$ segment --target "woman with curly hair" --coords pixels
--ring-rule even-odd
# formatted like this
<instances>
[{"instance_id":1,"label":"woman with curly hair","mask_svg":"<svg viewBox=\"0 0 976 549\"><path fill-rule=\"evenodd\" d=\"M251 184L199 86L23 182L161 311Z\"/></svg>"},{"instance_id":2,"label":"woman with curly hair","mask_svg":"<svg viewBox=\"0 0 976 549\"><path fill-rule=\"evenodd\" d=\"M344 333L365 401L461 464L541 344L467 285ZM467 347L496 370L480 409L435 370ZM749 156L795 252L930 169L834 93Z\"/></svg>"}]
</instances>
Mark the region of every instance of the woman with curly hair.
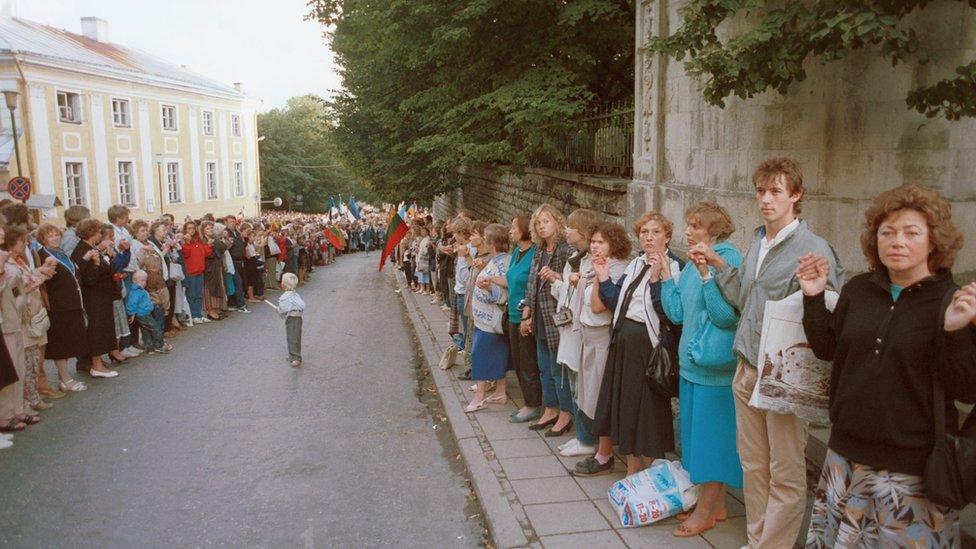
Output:
<instances>
[{"instance_id":1,"label":"woman with curly hair","mask_svg":"<svg viewBox=\"0 0 976 549\"><path fill-rule=\"evenodd\" d=\"M811 253L801 257L796 274L804 295L803 328L816 357L833 362L829 410L832 426L827 455L817 490L807 538L807 547L917 546L958 547L961 542L958 512L927 499L923 472L935 438L933 394L944 391L946 432L958 432L958 419L953 400L976 402L976 329L976 283L960 288L954 283L951 268L964 239L951 220L951 206L934 189L908 184L880 194L866 213L860 242L871 271L851 279L843 288L833 313L827 310L824 294L828 276L827 259Z\"/></svg>"}]
</instances>

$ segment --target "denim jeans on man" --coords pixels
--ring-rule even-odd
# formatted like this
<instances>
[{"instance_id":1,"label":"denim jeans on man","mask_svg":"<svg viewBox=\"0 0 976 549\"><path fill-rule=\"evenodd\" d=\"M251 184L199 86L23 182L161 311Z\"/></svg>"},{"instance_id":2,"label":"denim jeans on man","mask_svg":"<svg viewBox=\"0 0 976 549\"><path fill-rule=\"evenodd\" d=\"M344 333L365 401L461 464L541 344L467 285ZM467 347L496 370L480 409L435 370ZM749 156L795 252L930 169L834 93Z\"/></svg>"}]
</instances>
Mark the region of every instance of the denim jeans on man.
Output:
<instances>
[{"instance_id":1,"label":"denim jeans on man","mask_svg":"<svg viewBox=\"0 0 976 549\"><path fill-rule=\"evenodd\" d=\"M454 343L459 350L464 350L467 333L467 318L464 312L465 302L465 294L456 294L455 299L455 303L459 316L460 322L459 327L460 333L453 335Z\"/></svg>"},{"instance_id":2,"label":"denim jeans on man","mask_svg":"<svg viewBox=\"0 0 976 549\"><path fill-rule=\"evenodd\" d=\"M233 277L235 289L234 295L236 306L239 308L244 308L247 304L245 296L245 285L243 277L244 269L244 261L233 260L234 272Z\"/></svg>"}]
</instances>

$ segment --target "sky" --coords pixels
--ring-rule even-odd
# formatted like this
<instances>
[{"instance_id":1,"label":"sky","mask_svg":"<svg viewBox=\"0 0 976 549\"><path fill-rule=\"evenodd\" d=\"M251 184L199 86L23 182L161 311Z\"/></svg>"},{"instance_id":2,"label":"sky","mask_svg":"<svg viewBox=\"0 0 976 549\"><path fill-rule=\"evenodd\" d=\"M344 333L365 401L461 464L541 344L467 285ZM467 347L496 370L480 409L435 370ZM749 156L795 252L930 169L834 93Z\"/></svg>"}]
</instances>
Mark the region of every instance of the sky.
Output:
<instances>
[{"instance_id":1,"label":"sky","mask_svg":"<svg viewBox=\"0 0 976 549\"><path fill-rule=\"evenodd\" d=\"M14 0L14 16L81 33L81 16L97 16L107 21L109 41L146 52L178 65L187 65L191 71L228 84L241 81L245 94L263 100L263 111L284 106L288 98L309 93L327 97L340 87L340 80L334 69L333 56L323 36L319 22L302 20L306 10L306 0Z\"/></svg>"}]
</instances>

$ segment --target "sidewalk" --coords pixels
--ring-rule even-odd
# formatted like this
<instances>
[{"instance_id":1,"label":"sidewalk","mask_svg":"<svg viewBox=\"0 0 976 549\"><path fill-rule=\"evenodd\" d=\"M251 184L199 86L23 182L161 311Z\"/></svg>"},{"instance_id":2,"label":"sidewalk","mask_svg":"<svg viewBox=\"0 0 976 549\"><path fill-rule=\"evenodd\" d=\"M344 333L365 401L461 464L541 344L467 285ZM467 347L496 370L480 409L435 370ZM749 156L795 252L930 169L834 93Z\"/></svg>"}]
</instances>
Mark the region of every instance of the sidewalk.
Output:
<instances>
[{"instance_id":1,"label":"sidewalk","mask_svg":"<svg viewBox=\"0 0 976 549\"><path fill-rule=\"evenodd\" d=\"M571 547L738 548L746 543L744 509L740 492L727 496L729 519L701 536L682 540L670 535L678 523L673 518L644 528L622 528L607 498L607 488L624 476L625 468L618 458L614 474L588 478L574 478L569 472L580 458L561 458L555 449L571 436L547 438L521 424L510 424L507 417L517 408L514 403L495 405L474 414L465 414L463 409L471 399L470 382L456 381L452 373L437 368L442 352L451 342L447 332L447 315L427 297L404 290L402 274L397 271L397 283L430 370L482 505L496 547ZM509 372L509 394L517 403L522 401L514 373Z\"/></svg>"}]
</instances>

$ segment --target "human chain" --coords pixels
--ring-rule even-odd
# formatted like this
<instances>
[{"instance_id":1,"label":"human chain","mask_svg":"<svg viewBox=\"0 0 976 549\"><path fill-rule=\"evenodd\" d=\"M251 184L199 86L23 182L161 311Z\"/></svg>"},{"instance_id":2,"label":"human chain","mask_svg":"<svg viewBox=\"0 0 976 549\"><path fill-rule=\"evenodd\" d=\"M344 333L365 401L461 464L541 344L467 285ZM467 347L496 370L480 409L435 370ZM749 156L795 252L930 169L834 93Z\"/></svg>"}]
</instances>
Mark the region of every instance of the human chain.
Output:
<instances>
[{"instance_id":1,"label":"human chain","mask_svg":"<svg viewBox=\"0 0 976 549\"><path fill-rule=\"evenodd\" d=\"M414 219L395 256L410 288L450 312L453 343L440 365L449 370L463 357L459 379L474 380L468 413L507 403L506 371L514 369L524 400L508 419L555 437L575 428L575 437L559 447L561 455L582 457L571 474L582 477L610 474L616 454L624 456L628 475L635 475L676 448L672 398L680 405L681 464L699 489L695 509L679 514L674 537L695 537L728 517L725 494L729 487L744 489L748 547L792 547L801 530L807 495L805 450L810 402L831 420L832 431L806 537L808 547L880 545L959 547L959 512L925 484L935 434L932 388L941 387L949 401L976 402L976 282L957 287L951 269L964 240L953 222L950 205L936 190L914 184L882 192L865 212L860 242L870 271L848 279L833 248L800 217L805 191L802 168L790 157L766 159L752 174L758 219L744 255L729 239L737 225L751 226L749 219L734 220L718 202L693 203L683 214L685 258L672 249L674 222L660 212L644 212L629 229L585 208L566 215L548 203L509 219L478 220L469 210L440 221L425 213ZM976 420L971 412L961 430L955 407L947 407L945 432L976 439ZM789 309L792 318L765 318L768 305ZM664 352L678 365L677 380L669 381ZM959 463L959 471L972 471L976 463ZM775 353L768 348L774 340L786 344ZM796 326L803 326L798 339L790 339Z\"/></svg>"}]
</instances>

